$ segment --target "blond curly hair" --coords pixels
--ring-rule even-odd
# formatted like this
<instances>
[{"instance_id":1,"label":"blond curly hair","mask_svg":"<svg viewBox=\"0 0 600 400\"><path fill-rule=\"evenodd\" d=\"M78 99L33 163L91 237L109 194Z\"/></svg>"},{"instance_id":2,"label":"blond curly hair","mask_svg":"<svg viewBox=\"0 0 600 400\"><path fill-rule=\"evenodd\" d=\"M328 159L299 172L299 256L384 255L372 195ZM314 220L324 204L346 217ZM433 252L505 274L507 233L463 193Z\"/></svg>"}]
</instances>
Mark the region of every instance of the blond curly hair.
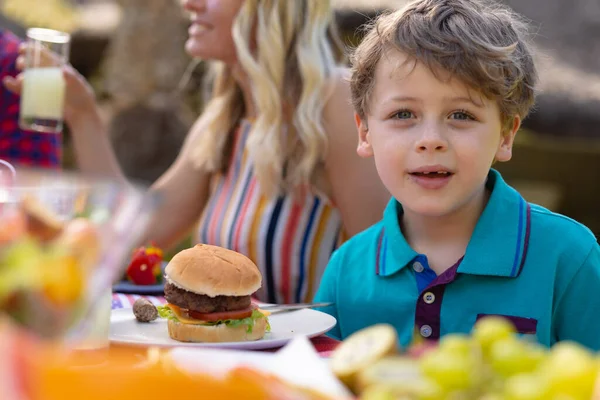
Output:
<instances>
[{"instance_id":1,"label":"blond curly hair","mask_svg":"<svg viewBox=\"0 0 600 400\"><path fill-rule=\"evenodd\" d=\"M250 79L257 113L247 140L247 149L254 165L255 174L264 194L278 194L310 183L316 168L325 158L328 142L322 118L323 109L328 98L336 68L344 59L344 51L335 26L329 0L246 0L235 20L232 32L240 64ZM211 66L213 87L212 94L201 117L203 129L192 154L194 165L207 171L219 171L225 168L231 144L231 133L244 115L244 103L241 89L234 79L230 66L215 61Z\"/></svg>"}]
</instances>

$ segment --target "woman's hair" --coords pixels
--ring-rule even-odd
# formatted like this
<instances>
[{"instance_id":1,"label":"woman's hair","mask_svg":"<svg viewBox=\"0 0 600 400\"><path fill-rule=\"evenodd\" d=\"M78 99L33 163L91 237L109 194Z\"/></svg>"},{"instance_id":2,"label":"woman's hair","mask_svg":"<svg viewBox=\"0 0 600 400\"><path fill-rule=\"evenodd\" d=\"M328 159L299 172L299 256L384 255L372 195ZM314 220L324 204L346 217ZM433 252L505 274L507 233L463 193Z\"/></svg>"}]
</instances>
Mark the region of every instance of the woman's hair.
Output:
<instances>
[{"instance_id":1,"label":"woman's hair","mask_svg":"<svg viewBox=\"0 0 600 400\"><path fill-rule=\"evenodd\" d=\"M327 139L322 118L322 113L329 94L331 79L344 54L334 23L329 0L245 0L233 26L233 35L239 62L249 79L256 108L256 115L247 142L247 149L252 160L257 178L264 193L273 194L300 187L309 183L318 164L323 161L327 150ZM195 165L210 172L226 169L231 145L231 133L244 114L244 102L241 90L234 79L230 67L216 61L210 68L214 78L212 94L201 117L203 130L199 136L192 156Z\"/></svg>"}]
</instances>

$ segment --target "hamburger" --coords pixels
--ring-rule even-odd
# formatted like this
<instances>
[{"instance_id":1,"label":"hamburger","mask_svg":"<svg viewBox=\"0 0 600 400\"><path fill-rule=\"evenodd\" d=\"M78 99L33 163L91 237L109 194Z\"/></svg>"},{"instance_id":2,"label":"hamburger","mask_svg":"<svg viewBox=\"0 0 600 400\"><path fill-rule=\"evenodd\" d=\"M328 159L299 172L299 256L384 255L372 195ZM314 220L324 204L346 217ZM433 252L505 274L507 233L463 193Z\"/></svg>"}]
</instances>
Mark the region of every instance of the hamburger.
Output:
<instances>
[{"instance_id":1,"label":"hamburger","mask_svg":"<svg viewBox=\"0 0 600 400\"><path fill-rule=\"evenodd\" d=\"M251 295L261 287L262 277L256 265L248 258L234 251L211 245L199 244L175 254L165 269L165 297L167 304L158 308L159 315L168 320L168 331L171 338L183 342L228 342L251 341L261 339L270 328L267 317L268 313L261 310L251 302Z\"/></svg>"}]
</instances>

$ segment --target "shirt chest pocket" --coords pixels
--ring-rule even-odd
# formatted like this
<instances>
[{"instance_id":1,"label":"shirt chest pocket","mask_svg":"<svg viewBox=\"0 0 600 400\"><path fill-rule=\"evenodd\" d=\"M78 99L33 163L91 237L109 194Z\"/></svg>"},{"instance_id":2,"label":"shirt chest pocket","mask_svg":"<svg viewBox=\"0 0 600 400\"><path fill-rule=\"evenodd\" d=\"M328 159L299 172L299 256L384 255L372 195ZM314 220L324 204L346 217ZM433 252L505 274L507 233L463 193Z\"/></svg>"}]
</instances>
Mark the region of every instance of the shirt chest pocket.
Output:
<instances>
[{"instance_id":1,"label":"shirt chest pocket","mask_svg":"<svg viewBox=\"0 0 600 400\"><path fill-rule=\"evenodd\" d=\"M498 314L477 314L476 322L483 318L492 316L497 317L501 317L506 319L510 321L515 327L517 333L525 335L536 335L537 331L538 320L534 318L529 318L525 317L508 315Z\"/></svg>"}]
</instances>

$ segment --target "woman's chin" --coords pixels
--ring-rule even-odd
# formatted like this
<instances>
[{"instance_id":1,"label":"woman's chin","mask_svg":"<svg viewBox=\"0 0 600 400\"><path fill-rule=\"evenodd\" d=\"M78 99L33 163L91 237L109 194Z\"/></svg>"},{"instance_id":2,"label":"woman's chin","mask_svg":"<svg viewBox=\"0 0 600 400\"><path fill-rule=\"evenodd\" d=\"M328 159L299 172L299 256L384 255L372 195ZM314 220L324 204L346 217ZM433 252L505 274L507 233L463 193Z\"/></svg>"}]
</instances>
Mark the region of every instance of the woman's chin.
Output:
<instances>
[{"instance_id":1,"label":"woman's chin","mask_svg":"<svg viewBox=\"0 0 600 400\"><path fill-rule=\"evenodd\" d=\"M195 39L191 38L189 39L188 39L185 45L185 50L187 54L191 57L196 58L206 58L205 55L206 52L201 50L203 50L201 45Z\"/></svg>"},{"instance_id":2,"label":"woman's chin","mask_svg":"<svg viewBox=\"0 0 600 400\"><path fill-rule=\"evenodd\" d=\"M236 58L234 54L229 54L229 52L225 52L221 49L209 48L205 43L193 38L187 40L185 47L185 51L190 57L204 60L209 61L220 61L225 63L230 64L234 63Z\"/></svg>"}]
</instances>

